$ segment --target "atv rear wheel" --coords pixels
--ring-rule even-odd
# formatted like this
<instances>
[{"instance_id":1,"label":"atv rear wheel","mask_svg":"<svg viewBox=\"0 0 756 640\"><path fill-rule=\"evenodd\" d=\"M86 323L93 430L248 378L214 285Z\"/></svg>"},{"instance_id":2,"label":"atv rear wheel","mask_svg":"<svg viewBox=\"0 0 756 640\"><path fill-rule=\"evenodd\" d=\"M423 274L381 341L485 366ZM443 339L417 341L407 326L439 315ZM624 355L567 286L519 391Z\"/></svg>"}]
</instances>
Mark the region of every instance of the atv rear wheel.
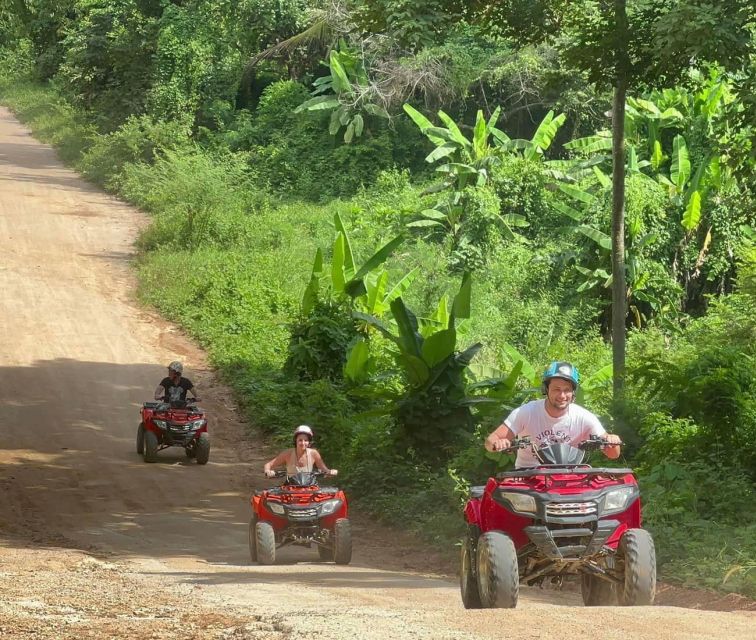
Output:
<instances>
[{"instance_id":1,"label":"atv rear wheel","mask_svg":"<svg viewBox=\"0 0 756 640\"><path fill-rule=\"evenodd\" d=\"M615 584L607 580L602 579L598 576L584 573L581 577L581 588L582 598L585 606L612 606L617 604L617 588Z\"/></svg>"},{"instance_id":2,"label":"atv rear wheel","mask_svg":"<svg viewBox=\"0 0 756 640\"><path fill-rule=\"evenodd\" d=\"M158 446L158 441L157 437L153 432L145 430L144 437L144 461L150 463L155 462L157 458Z\"/></svg>"},{"instance_id":3,"label":"atv rear wheel","mask_svg":"<svg viewBox=\"0 0 756 640\"><path fill-rule=\"evenodd\" d=\"M508 536L499 531L489 531L480 536L477 547L477 566L478 590L482 606L486 608L514 608L517 604L519 588L519 577L517 557L514 544Z\"/></svg>"},{"instance_id":4,"label":"atv rear wheel","mask_svg":"<svg viewBox=\"0 0 756 640\"><path fill-rule=\"evenodd\" d=\"M352 546L351 523L346 517L336 520L333 532L333 558L336 564L350 564L352 553Z\"/></svg>"},{"instance_id":5,"label":"atv rear wheel","mask_svg":"<svg viewBox=\"0 0 756 640\"><path fill-rule=\"evenodd\" d=\"M256 519L254 516L250 519L249 526L249 530L248 534L249 544L250 558L253 563L257 562L257 556L256 533Z\"/></svg>"},{"instance_id":6,"label":"atv rear wheel","mask_svg":"<svg viewBox=\"0 0 756 640\"><path fill-rule=\"evenodd\" d=\"M143 455L144 451L144 438L145 436L144 423L141 421L138 427L136 443L136 450L138 455Z\"/></svg>"},{"instance_id":7,"label":"atv rear wheel","mask_svg":"<svg viewBox=\"0 0 756 640\"><path fill-rule=\"evenodd\" d=\"M275 561L276 550L275 535L273 528L268 522L255 522L255 544L258 563L265 565L272 565Z\"/></svg>"},{"instance_id":8,"label":"atv rear wheel","mask_svg":"<svg viewBox=\"0 0 756 640\"><path fill-rule=\"evenodd\" d=\"M210 451L210 441L208 433L201 433L195 445L195 451L197 464L204 465L209 461Z\"/></svg>"},{"instance_id":9,"label":"atv rear wheel","mask_svg":"<svg viewBox=\"0 0 756 640\"><path fill-rule=\"evenodd\" d=\"M326 562L330 562L334 560L334 551L332 546L317 545L318 553L320 560Z\"/></svg>"},{"instance_id":10,"label":"atv rear wheel","mask_svg":"<svg viewBox=\"0 0 756 640\"><path fill-rule=\"evenodd\" d=\"M622 605L629 606L645 606L653 604L655 598L656 584L656 571L655 548L653 540L649 532L643 529L636 528L626 530L620 541L617 552L618 558L624 566L624 587L620 586L619 600Z\"/></svg>"},{"instance_id":11,"label":"atv rear wheel","mask_svg":"<svg viewBox=\"0 0 756 640\"><path fill-rule=\"evenodd\" d=\"M473 544L469 536L462 541L461 554L460 579L460 587L462 600L463 604L466 609L477 609L482 608L481 600L478 588L477 577L474 570L476 561Z\"/></svg>"}]
</instances>

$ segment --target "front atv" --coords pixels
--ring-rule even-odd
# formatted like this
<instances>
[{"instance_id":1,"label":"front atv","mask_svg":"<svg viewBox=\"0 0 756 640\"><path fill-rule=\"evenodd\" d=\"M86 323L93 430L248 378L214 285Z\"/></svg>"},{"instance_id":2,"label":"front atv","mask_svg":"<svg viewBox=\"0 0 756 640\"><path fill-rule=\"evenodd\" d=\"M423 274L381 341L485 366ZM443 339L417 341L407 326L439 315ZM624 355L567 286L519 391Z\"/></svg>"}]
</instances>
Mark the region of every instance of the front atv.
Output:
<instances>
[{"instance_id":1,"label":"front atv","mask_svg":"<svg viewBox=\"0 0 756 640\"><path fill-rule=\"evenodd\" d=\"M352 539L347 502L344 492L335 487L320 487L317 480L324 475L320 472L298 473L290 476L283 472L277 472L276 477L286 477L282 486L255 492L250 501L253 513L249 525L249 545L251 561L269 565L274 563L277 550L288 545L295 545L307 547L316 546L321 560L334 562L338 564L350 564L352 553Z\"/></svg>"},{"instance_id":2,"label":"front atv","mask_svg":"<svg viewBox=\"0 0 756 640\"><path fill-rule=\"evenodd\" d=\"M462 544L460 582L463 603L466 608L511 608L516 607L520 582L529 585L541 584L545 580L560 583L567 577L579 577L584 605L650 605L654 601L656 582L655 548L651 535L641 527L641 512L638 485L631 469L595 468L582 463L583 451L602 447L605 441L593 438L576 448L565 444L550 445L535 452L543 464L533 468L499 473L484 486L473 487L464 512L469 531ZM509 451L532 445L524 439L517 442Z\"/></svg>"}]
</instances>

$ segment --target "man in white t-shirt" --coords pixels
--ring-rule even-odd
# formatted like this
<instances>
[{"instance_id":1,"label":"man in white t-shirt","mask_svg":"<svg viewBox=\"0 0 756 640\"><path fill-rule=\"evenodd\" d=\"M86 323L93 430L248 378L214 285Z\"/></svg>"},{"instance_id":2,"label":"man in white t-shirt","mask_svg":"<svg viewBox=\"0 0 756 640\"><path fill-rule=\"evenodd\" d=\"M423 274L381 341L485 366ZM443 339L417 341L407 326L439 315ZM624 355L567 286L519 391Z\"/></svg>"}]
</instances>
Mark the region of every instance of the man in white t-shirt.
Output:
<instances>
[{"instance_id":1,"label":"man in white t-shirt","mask_svg":"<svg viewBox=\"0 0 756 640\"><path fill-rule=\"evenodd\" d=\"M576 390L579 383L579 375L577 369L568 362L552 362L545 372L542 379L542 389L545 399L531 401L513 410L500 426L486 438L485 448L490 451L500 451L510 447L515 436L528 437L536 448L555 443L565 443L575 445L588 439L592 435L603 437L610 445L603 448L604 454L612 460L620 456L620 438L613 434L608 434L595 415L581 406L573 404ZM518 449L516 468L534 467L539 464L531 448Z\"/></svg>"}]
</instances>

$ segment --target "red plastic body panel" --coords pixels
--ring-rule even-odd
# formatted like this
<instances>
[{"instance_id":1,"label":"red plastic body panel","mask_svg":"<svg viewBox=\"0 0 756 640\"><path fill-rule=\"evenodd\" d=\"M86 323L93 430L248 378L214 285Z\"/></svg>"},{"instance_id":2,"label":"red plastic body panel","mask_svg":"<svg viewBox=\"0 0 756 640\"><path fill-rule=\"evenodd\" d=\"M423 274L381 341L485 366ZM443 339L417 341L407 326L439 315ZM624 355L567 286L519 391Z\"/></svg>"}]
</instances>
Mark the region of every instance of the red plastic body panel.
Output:
<instances>
[{"instance_id":1,"label":"red plastic body panel","mask_svg":"<svg viewBox=\"0 0 756 640\"><path fill-rule=\"evenodd\" d=\"M332 529L337 519L348 517L348 505L346 497L343 491L338 489L334 492L325 492L316 485L305 487L283 485L281 493L272 493L267 490L258 495L253 495L250 500L251 506L257 520L269 522L277 532L282 531L290 526L290 522L286 517L275 514L268 510L265 506L266 501L277 502L284 504L294 504L304 506L310 504L317 504L328 500L339 499L343 502L341 506L335 513L320 518L319 522L322 527Z\"/></svg>"},{"instance_id":2,"label":"red plastic body panel","mask_svg":"<svg viewBox=\"0 0 756 640\"><path fill-rule=\"evenodd\" d=\"M620 477L574 473L566 473L562 475L547 475L524 478L505 478L501 479L489 478L481 498L471 498L467 503L464 510L464 517L468 524L477 525L482 533L493 530L499 530L510 536L518 549L528 543L529 539L523 528L535 523L533 518L513 513L494 500L492 496L494 491L500 488L543 494L556 494L562 496L574 496L577 502L582 494L614 486L638 485L633 474L626 474ZM607 545L615 549L625 529L641 527L641 499L636 499L622 512L609 515L602 518L608 520L618 520L620 524L607 541Z\"/></svg>"}]
</instances>

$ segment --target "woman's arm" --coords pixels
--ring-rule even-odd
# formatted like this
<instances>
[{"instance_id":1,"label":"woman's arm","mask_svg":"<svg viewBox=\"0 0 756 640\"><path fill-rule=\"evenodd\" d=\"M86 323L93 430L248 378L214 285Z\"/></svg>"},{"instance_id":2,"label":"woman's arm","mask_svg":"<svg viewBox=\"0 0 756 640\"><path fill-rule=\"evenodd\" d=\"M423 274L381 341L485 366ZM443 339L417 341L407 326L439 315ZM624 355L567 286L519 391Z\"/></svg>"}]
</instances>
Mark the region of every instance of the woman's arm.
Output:
<instances>
[{"instance_id":1,"label":"woman's arm","mask_svg":"<svg viewBox=\"0 0 756 640\"><path fill-rule=\"evenodd\" d=\"M288 449L280 453L264 465L264 472L266 475L270 475L270 473L275 473L272 471L272 467L277 467L286 464L286 456L288 453Z\"/></svg>"},{"instance_id":2,"label":"woman's arm","mask_svg":"<svg viewBox=\"0 0 756 640\"><path fill-rule=\"evenodd\" d=\"M337 475L337 470L333 469L329 469L325 464L321 456L317 450L311 449L314 464L322 473L330 475Z\"/></svg>"}]
</instances>

